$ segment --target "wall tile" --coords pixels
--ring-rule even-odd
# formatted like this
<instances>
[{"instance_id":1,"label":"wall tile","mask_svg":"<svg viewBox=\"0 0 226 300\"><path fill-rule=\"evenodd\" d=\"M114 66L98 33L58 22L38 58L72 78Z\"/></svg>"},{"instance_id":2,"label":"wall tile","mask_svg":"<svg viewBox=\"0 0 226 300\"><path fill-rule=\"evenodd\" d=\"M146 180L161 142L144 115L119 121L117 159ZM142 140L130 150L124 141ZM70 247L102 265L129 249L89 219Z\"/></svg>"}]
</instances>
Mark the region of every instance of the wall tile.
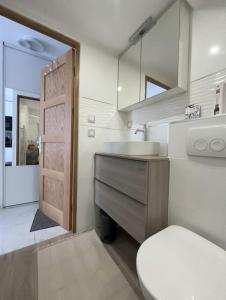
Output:
<instances>
[{"instance_id":1,"label":"wall tile","mask_svg":"<svg viewBox=\"0 0 226 300\"><path fill-rule=\"evenodd\" d=\"M84 98L80 98L79 119L80 125L85 125L91 127L101 127L110 129L116 129L127 130L127 114L123 112L117 112L117 107L114 105L108 103L100 102L95 100ZM88 119L89 115L95 115L95 123L88 123Z\"/></svg>"},{"instance_id":2,"label":"wall tile","mask_svg":"<svg viewBox=\"0 0 226 300\"><path fill-rule=\"evenodd\" d=\"M188 94L186 93L179 96L170 99L157 102L149 106L129 112L128 114L128 118L134 123L144 123L157 120L166 119L174 116L183 114L185 110L185 106L188 102Z\"/></svg>"},{"instance_id":3,"label":"wall tile","mask_svg":"<svg viewBox=\"0 0 226 300\"><path fill-rule=\"evenodd\" d=\"M226 80L226 69L223 70L192 82L190 87L189 100L189 101L192 105L193 103L200 104L202 109L202 117L214 116L213 115L213 114L215 103L215 91L216 85Z\"/></svg>"},{"instance_id":4,"label":"wall tile","mask_svg":"<svg viewBox=\"0 0 226 300\"><path fill-rule=\"evenodd\" d=\"M178 115L184 114L185 108L186 103L197 104L201 105L202 117L206 117L213 116L214 107L215 105L215 91L216 85L222 82L226 81L226 69L223 70L194 81L190 83L190 88L188 92L180 96L160 102L154 103L153 105L136 110L133 111L128 114L128 119L132 120L133 124L148 122L165 119L166 120Z\"/></svg>"},{"instance_id":5,"label":"wall tile","mask_svg":"<svg viewBox=\"0 0 226 300\"><path fill-rule=\"evenodd\" d=\"M117 58L107 51L97 47L91 46L83 42L81 45L80 70L80 93L81 97L83 97L100 101L110 103L116 105L117 97Z\"/></svg>"},{"instance_id":6,"label":"wall tile","mask_svg":"<svg viewBox=\"0 0 226 300\"><path fill-rule=\"evenodd\" d=\"M78 172L78 196L77 200L78 206L78 218L77 222L78 232L82 232L93 228L95 223L94 220L94 191L93 187L94 177L94 156L95 152L104 152L104 143L110 141L117 141L124 140L128 139L128 131L124 130L103 128L94 127L95 131L95 138L89 138L87 135L88 129L87 125L81 125L79 129L79 149Z\"/></svg>"}]
</instances>

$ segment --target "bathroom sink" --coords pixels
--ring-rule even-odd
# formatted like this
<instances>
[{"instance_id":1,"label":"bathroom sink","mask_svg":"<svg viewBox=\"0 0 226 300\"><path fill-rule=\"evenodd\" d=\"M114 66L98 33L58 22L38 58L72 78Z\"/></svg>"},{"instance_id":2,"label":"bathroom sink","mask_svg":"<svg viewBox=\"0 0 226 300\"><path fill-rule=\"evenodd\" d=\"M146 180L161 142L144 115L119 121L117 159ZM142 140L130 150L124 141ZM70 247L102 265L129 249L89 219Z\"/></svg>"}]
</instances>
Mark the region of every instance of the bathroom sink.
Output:
<instances>
[{"instance_id":1,"label":"bathroom sink","mask_svg":"<svg viewBox=\"0 0 226 300\"><path fill-rule=\"evenodd\" d=\"M145 141L128 141L124 142L109 142L105 143L105 152L122 155L159 155L160 148L160 144L159 142Z\"/></svg>"}]
</instances>

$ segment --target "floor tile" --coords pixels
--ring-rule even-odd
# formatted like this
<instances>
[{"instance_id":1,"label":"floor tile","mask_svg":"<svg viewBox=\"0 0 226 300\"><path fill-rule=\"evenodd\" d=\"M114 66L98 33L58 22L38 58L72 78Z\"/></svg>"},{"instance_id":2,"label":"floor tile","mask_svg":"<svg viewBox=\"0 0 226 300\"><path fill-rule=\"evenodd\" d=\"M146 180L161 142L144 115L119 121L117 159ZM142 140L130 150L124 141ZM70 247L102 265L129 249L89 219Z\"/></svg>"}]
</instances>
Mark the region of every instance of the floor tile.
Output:
<instances>
[{"instance_id":1,"label":"floor tile","mask_svg":"<svg viewBox=\"0 0 226 300\"><path fill-rule=\"evenodd\" d=\"M19 249L23 248L32 244L35 242L34 238L34 234L33 232L29 232L30 229L27 224L21 224L15 226L11 228L6 229L2 232L2 236L3 250L5 253L13 251Z\"/></svg>"},{"instance_id":2,"label":"floor tile","mask_svg":"<svg viewBox=\"0 0 226 300\"><path fill-rule=\"evenodd\" d=\"M0 255L6 253L28 246L32 244L47 240L54 237L67 233L69 232L65 230L60 226L54 227L34 232L29 232L36 212L38 208L38 203L29 204L19 205L11 207L0 209Z\"/></svg>"},{"instance_id":3,"label":"floor tile","mask_svg":"<svg viewBox=\"0 0 226 300\"><path fill-rule=\"evenodd\" d=\"M32 223L36 210L33 210L38 206L35 204L25 204L27 205L22 205L4 208L0 210L0 229L2 228L6 228L11 227L15 225L27 223L28 222Z\"/></svg>"},{"instance_id":4,"label":"floor tile","mask_svg":"<svg viewBox=\"0 0 226 300\"><path fill-rule=\"evenodd\" d=\"M40 230L34 232L35 236L35 241L36 243L55 237L64 234L68 233L68 231L64 229L60 226L56 226L51 228Z\"/></svg>"}]
</instances>

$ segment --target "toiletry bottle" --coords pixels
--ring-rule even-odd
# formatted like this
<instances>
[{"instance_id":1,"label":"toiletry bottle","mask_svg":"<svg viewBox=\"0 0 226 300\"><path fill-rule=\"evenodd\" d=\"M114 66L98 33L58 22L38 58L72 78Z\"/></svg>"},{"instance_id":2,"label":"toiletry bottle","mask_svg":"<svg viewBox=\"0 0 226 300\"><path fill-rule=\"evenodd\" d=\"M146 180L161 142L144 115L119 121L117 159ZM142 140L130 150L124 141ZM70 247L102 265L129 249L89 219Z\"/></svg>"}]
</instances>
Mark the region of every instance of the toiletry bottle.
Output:
<instances>
[{"instance_id":1,"label":"toiletry bottle","mask_svg":"<svg viewBox=\"0 0 226 300\"><path fill-rule=\"evenodd\" d=\"M219 104L216 104L214 110L214 115L219 115Z\"/></svg>"},{"instance_id":2,"label":"toiletry bottle","mask_svg":"<svg viewBox=\"0 0 226 300\"><path fill-rule=\"evenodd\" d=\"M225 114L226 112L226 82L221 82L220 85L220 90L219 105L219 113L221 114Z\"/></svg>"},{"instance_id":3,"label":"toiletry bottle","mask_svg":"<svg viewBox=\"0 0 226 300\"><path fill-rule=\"evenodd\" d=\"M215 92L216 96L216 102L214 110L214 115L218 115L219 113L219 108L220 94L220 85L217 85L216 88Z\"/></svg>"}]
</instances>

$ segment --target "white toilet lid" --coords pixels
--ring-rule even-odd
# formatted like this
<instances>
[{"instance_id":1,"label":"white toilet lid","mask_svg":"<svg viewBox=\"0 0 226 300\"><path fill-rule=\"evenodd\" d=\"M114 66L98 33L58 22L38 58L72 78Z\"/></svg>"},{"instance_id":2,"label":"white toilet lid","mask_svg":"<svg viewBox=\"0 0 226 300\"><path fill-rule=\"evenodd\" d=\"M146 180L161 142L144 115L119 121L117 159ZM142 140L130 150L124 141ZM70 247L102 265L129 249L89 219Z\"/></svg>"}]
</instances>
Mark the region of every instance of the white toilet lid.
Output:
<instances>
[{"instance_id":1,"label":"white toilet lid","mask_svg":"<svg viewBox=\"0 0 226 300\"><path fill-rule=\"evenodd\" d=\"M138 252L137 257L137 269L140 280L143 287L154 299L161 300L226 300L226 251L196 234L180 226L171 226L149 238L143 243Z\"/></svg>"}]
</instances>

